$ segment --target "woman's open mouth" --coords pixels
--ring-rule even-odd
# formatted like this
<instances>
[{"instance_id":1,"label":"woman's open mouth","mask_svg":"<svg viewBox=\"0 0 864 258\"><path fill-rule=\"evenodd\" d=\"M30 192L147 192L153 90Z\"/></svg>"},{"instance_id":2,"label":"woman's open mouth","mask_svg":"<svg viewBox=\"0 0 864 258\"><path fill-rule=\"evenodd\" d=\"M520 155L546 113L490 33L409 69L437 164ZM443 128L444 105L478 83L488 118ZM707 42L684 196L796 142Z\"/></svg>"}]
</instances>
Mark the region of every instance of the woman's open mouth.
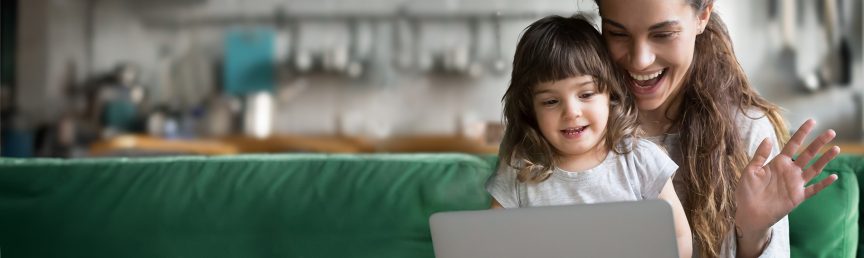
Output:
<instances>
[{"instance_id":1,"label":"woman's open mouth","mask_svg":"<svg viewBox=\"0 0 864 258\"><path fill-rule=\"evenodd\" d=\"M634 93L639 94L650 94L656 91L659 87L660 83L665 77L668 67L652 74L644 75L640 75L632 73L629 73L632 82Z\"/></svg>"}]
</instances>

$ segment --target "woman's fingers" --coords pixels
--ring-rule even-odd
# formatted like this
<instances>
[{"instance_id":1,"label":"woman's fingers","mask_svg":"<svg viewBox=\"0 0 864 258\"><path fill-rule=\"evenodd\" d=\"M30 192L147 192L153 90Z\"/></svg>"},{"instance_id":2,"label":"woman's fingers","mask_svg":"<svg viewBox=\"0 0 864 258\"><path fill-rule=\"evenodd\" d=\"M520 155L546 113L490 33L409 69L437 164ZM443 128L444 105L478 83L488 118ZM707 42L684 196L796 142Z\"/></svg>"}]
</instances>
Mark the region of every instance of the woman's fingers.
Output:
<instances>
[{"instance_id":1,"label":"woman's fingers","mask_svg":"<svg viewBox=\"0 0 864 258\"><path fill-rule=\"evenodd\" d=\"M795 164L802 168L803 168L809 163L811 159L817 155L820 149L826 144L835 138L836 134L833 130L828 130L823 133L812 142L808 146L803 152L799 154L795 160Z\"/></svg>"},{"instance_id":2,"label":"woman's fingers","mask_svg":"<svg viewBox=\"0 0 864 258\"><path fill-rule=\"evenodd\" d=\"M813 128L815 124L815 120L809 119L803 123L800 127L793 135L788 142L784 147L781 152L781 154L784 154L789 157L793 157L804 140Z\"/></svg>"},{"instance_id":3,"label":"woman's fingers","mask_svg":"<svg viewBox=\"0 0 864 258\"><path fill-rule=\"evenodd\" d=\"M760 144L749 163L746 171L759 171L759 169L763 167L770 154L772 145L771 141L766 137Z\"/></svg>"},{"instance_id":4,"label":"woman's fingers","mask_svg":"<svg viewBox=\"0 0 864 258\"><path fill-rule=\"evenodd\" d=\"M811 180L816 176L821 173L825 166L832 160L840 153L840 147L834 146L827 151L812 165L808 169L803 172L803 178L805 182L809 182Z\"/></svg>"},{"instance_id":5,"label":"woman's fingers","mask_svg":"<svg viewBox=\"0 0 864 258\"><path fill-rule=\"evenodd\" d=\"M805 188L805 200L808 199L816 194L825 188L830 185L838 179L838 177L836 174L832 174L819 182Z\"/></svg>"}]
</instances>

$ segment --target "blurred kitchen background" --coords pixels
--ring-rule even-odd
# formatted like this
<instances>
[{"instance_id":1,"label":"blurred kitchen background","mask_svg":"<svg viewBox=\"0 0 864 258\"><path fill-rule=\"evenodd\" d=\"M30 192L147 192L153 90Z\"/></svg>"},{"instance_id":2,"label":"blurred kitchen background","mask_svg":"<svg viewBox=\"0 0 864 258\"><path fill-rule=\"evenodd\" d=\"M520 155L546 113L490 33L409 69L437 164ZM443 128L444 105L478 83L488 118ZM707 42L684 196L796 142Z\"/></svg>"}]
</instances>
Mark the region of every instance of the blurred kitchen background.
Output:
<instances>
[{"instance_id":1,"label":"blurred kitchen background","mask_svg":"<svg viewBox=\"0 0 864 258\"><path fill-rule=\"evenodd\" d=\"M599 21L592 0L424 0L2 0L2 82L0 98L0 154L9 157L64 157L301 152L355 153L368 152L450 152L495 153L501 137L501 98L507 86L512 57L519 34L530 22L546 15L586 12ZM759 93L785 108L784 116L794 129L810 116L819 122L818 130L833 128L839 133L837 143L856 147L864 141L864 71L862 67L862 0L719 0L716 7L729 27L740 61Z\"/></svg>"}]
</instances>

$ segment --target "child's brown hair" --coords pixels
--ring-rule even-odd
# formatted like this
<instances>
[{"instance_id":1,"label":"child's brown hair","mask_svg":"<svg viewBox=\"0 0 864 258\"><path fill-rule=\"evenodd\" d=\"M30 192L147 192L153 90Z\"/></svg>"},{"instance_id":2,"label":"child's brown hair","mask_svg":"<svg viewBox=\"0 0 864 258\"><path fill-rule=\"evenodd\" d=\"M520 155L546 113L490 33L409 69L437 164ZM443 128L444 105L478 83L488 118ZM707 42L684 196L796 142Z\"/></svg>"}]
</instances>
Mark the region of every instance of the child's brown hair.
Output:
<instances>
[{"instance_id":1,"label":"child's brown hair","mask_svg":"<svg viewBox=\"0 0 864 258\"><path fill-rule=\"evenodd\" d=\"M624 75L615 67L601 35L585 17L579 16L564 17L553 15L534 22L525 29L516 47L510 84L502 99L505 128L505 133L499 152L499 156L504 164L520 170L517 177L520 182L542 182L551 175L551 170L556 164L556 150L543 136L539 128L532 102L533 98L533 90L538 84L556 81L577 76L592 76L598 92L608 94L610 99L610 106L608 122L605 131L605 147L618 153L628 153L630 148L620 148L621 141L628 137L635 137L637 130L637 109L633 97L629 91L623 88L626 81Z\"/></svg>"}]
</instances>

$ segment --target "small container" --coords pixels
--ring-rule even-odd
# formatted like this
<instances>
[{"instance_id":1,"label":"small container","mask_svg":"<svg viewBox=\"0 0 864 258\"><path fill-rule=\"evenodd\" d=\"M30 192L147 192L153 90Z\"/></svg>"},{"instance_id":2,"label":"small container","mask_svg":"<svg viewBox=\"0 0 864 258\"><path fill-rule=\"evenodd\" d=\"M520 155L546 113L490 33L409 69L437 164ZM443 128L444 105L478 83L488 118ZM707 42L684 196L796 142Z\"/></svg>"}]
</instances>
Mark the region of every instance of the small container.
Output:
<instances>
[{"instance_id":1,"label":"small container","mask_svg":"<svg viewBox=\"0 0 864 258\"><path fill-rule=\"evenodd\" d=\"M245 103L245 107L243 117L243 129L245 135L256 138L266 138L270 136L272 132L275 106L275 102L273 96L270 92L260 91L246 96Z\"/></svg>"}]
</instances>

